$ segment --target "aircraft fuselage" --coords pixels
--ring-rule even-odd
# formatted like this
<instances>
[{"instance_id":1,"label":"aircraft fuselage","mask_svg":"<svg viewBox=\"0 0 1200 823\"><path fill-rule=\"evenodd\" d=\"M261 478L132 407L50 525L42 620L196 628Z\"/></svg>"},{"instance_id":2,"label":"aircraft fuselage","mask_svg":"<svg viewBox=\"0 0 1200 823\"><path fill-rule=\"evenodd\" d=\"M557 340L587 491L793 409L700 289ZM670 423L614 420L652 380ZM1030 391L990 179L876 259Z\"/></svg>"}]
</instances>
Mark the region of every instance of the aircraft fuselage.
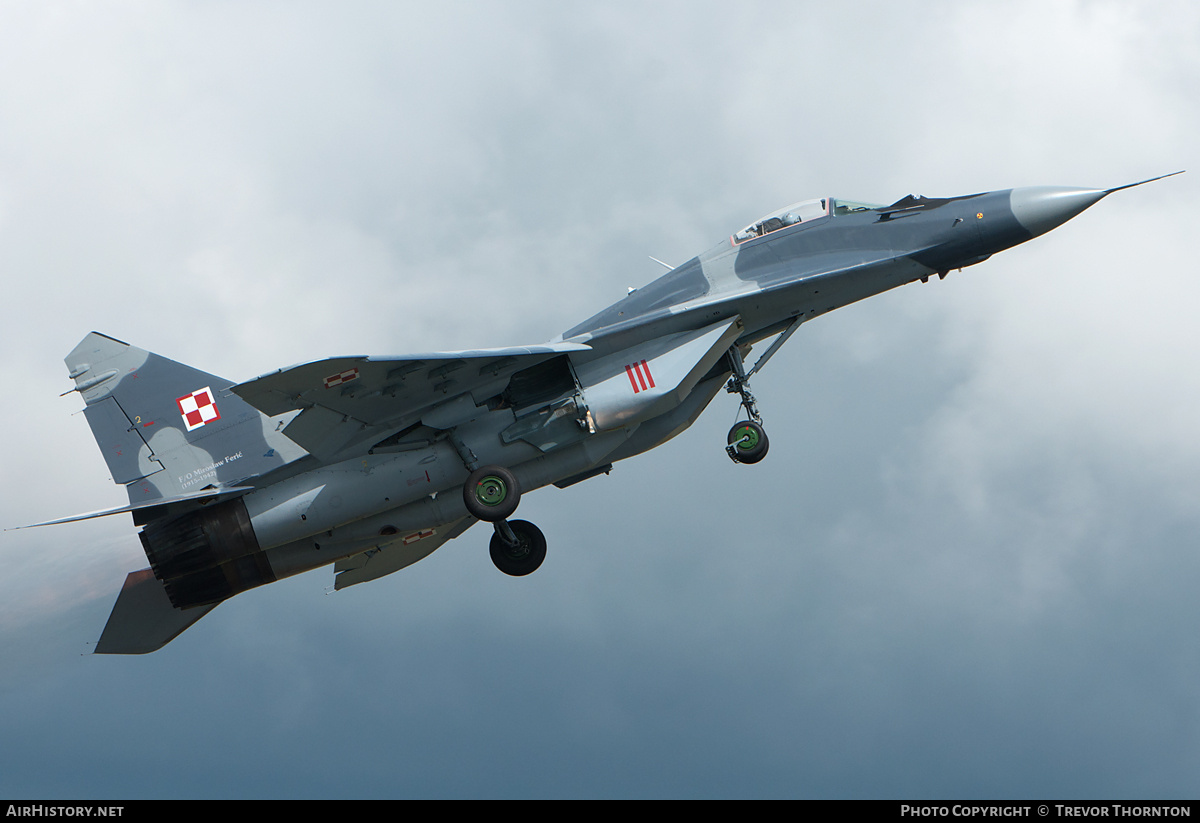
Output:
<instances>
[{"instance_id":1,"label":"aircraft fuselage","mask_svg":"<svg viewBox=\"0 0 1200 823\"><path fill-rule=\"evenodd\" d=\"M723 387L739 396L747 418L730 430L726 451L738 463L756 463L766 455L767 441L748 380L803 322L890 289L968 266L1050 230L1117 190L1029 187L940 199L909 196L887 207L825 198L795 204L757 221L543 345L388 357L341 357L288 367L238 385L94 332L82 340L66 361L113 479L126 487L131 505L68 519L131 512L152 569L130 574L96 651L137 654L159 648L224 599L264 583L333 563L338 589L389 574L417 561L482 519L493 524L492 559L508 575L530 574L545 556L545 539L534 525L510 519L523 491L584 481L673 437L691 425ZM752 369L744 361L752 346L777 336Z\"/></svg>"},{"instance_id":2,"label":"aircraft fuselage","mask_svg":"<svg viewBox=\"0 0 1200 823\"><path fill-rule=\"evenodd\" d=\"M1035 236L1015 215L1010 190L937 200L920 199L896 211L865 210L807 220L738 243L732 237L564 333L563 339L590 344L593 350L566 355L576 375L601 356L639 363L645 347L672 335L684 335L737 319L740 326L731 344L744 348L782 330L796 319L804 321L896 287L970 265ZM303 572L358 553L378 542L381 531L399 535L449 523L467 515L458 491L469 472L449 442L442 439L421 450L369 455L311 471L246 496L260 542L276 546L266 552L277 577ZM482 463L508 466L526 491L557 483L651 449L688 427L725 384L731 371L718 365L661 413L623 427L585 434L581 427L574 442L543 451L522 440L504 443L499 434L514 422L509 410L494 411L457 424L460 435ZM265 501L287 500L290 506L311 499L314 509L320 501L338 500L302 522L290 515L267 518ZM314 535L312 525L334 526ZM418 555L421 542L413 540L411 552Z\"/></svg>"}]
</instances>

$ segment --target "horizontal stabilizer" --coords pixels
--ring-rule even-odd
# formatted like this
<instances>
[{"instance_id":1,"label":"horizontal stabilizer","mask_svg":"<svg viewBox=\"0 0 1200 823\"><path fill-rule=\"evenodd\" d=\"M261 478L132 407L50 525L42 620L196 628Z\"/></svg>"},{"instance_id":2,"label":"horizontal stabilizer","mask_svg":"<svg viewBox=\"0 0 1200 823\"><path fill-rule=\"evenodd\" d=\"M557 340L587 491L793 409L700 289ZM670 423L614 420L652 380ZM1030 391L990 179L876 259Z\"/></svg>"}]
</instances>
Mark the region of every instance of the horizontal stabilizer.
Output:
<instances>
[{"instance_id":1,"label":"horizontal stabilizer","mask_svg":"<svg viewBox=\"0 0 1200 823\"><path fill-rule=\"evenodd\" d=\"M215 490L209 490L166 498L154 499L124 506L94 511L19 527L28 528L86 520L123 513L134 513L135 522L139 525L161 517L177 515L188 509L238 496L255 489L250 486L237 486Z\"/></svg>"},{"instance_id":2,"label":"horizontal stabilizer","mask_svg":"<svg viewBox=\"0 0 1200 823\"><path fill-rule=\"evenodd\" d=\"M94 653L99 654L144 654L160 649L213 609L216 604L181 610L173 607L162 585L155 577L150 568L129 573Z\"/></svg>"}]
</instances>

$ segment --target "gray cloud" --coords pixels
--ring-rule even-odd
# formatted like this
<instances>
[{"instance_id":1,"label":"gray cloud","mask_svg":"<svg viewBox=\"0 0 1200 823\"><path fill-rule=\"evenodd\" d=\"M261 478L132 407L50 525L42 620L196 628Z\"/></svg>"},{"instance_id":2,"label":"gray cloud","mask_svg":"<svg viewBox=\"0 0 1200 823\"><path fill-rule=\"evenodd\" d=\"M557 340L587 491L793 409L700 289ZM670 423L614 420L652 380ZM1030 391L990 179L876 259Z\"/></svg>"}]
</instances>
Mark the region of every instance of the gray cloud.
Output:
<instances>
[{"instance_id":1,"label":"gray cloud","mask_svg":"<svg viewBox=\"0 0 1200 823\"><path fill-rule=\"evenodd\" d=\"M1191 797L1198 764L1195 624L1198 377L1190 238L1196 187L1191 173L1109 198L1056 232L940 282L906 287L807 325L754 381L772 436L771 456L758 467L733 466L721 450L734 405L724 396L683 436L595 481L529 495L521 510L550 536L550 559L528 580L501 579L488 560L480 527L400 575L325 597L331 576L317 571L234 598L160 653L136 660L79 656L98 635L124 574L144 561L126 518L2 534L0 554L8 595L0 611L0 792L31 797L548 796ZM314 4L8 7L0 22L0 235L6 447L0 516L5 527L120 504L61 367L61 357L91 328L237 380L314 357L541 342L660 273L647 254L678 263L781 204L827 194L874 200L1040 184L1112 186L1193 165L1200 15L1188 3L1028 3L920 8L815 4L362 4L336 11Z\"/></svg>"}]
</instances>

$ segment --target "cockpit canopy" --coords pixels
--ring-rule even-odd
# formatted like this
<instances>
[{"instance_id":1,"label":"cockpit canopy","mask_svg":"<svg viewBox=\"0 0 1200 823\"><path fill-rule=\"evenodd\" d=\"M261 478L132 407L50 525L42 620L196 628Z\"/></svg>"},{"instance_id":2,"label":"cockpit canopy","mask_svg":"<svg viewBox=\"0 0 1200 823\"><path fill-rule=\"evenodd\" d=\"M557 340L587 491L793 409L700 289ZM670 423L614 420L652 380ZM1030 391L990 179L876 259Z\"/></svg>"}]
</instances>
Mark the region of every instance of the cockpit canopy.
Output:
<instances>
[{"instance_id":1,"label":"cockpit canopy","mask_svg":"<svg viewBox=\"0 0 1200 823\"><path fill-rule=\"evenodd\" d=\"M821 198L796 203L768 215L749 225L732 236L732 241L735 245L773 232L786 227L828 216L837 216L883 208L881 205L829 198Z\"/></svg>"}]
</instances>

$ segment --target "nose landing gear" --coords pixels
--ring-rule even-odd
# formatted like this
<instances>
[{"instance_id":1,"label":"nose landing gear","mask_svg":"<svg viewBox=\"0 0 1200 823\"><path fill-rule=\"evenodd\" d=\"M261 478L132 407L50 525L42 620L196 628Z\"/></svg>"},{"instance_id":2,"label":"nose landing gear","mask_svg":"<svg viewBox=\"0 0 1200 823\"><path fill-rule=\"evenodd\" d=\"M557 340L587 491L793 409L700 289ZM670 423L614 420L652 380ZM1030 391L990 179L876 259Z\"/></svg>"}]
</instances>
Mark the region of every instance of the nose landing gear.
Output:
<instances>
[{"instance_id":1,"label":"nose landing gear","mask_svg":"<svg viewBox=\"0 0 1200 823\"><path fill-rule=\"evenodd\" d=\"M726 451L734 463L753 464L762 460L768 452L769 444L755 400L749 389L749 377L765 364L768 360L799 326L801 322L797 317L781 334L750 371L746 371L741 351L736 344L728 352L733 373L725 387L727 392L738 394L741 400L740 407L745 409L748 419L740 421L733 426L728 433Z\"/></svg>"},{"instance_id":2,"label":"nose landing gear","mask_svg":"<svg viewBox=\"0 0 1200 823\"><path fill-rule=\"evenodd\" d=\"M765 432L759 423L747 420L739 422L732 427L728 434L726 451L735 462L746 464L753 464L759 462L766 456L769 446L769 441Z\"/></svg>"}]
</instances>

